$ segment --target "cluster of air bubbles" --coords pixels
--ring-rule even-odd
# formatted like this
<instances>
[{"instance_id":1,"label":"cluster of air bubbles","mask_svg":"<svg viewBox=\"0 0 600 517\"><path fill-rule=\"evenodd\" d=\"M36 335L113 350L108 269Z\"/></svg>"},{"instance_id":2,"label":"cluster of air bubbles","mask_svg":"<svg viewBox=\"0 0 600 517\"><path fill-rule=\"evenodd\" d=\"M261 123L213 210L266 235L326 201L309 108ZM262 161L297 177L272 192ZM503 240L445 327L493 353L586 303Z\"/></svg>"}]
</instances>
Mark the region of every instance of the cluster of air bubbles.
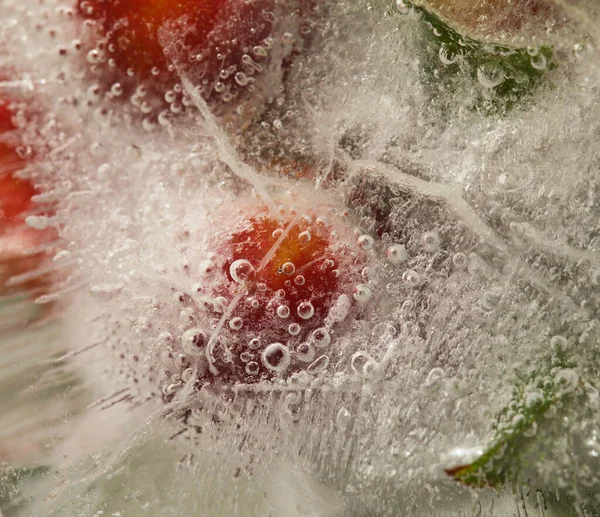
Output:
<instances>
[{"instance_id":1,"label":"cluster of air bubbles","mask_svg":"<svg viewBox=\"0 0 600 517\"><path fill-rule=\"evenodd\" d=\"M353 354L351 358L351 369L354 374L367 379L372 379L378 374L380 365L369 353L362 351L358 351Z\"/></svg>"}]
</instances>

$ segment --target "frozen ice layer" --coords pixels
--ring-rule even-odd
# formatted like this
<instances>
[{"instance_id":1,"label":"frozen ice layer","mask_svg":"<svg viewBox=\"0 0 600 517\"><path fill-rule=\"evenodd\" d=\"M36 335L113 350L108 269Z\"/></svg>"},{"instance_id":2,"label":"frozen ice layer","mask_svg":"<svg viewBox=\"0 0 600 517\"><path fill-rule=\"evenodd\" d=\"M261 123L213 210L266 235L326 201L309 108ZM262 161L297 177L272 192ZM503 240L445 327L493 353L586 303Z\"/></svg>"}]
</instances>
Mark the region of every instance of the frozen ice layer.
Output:
<instances>
[{"instance_id":1,"label":"frozen ice layer","mask_svg":"<svg viewBox=\"0 0 600 517\"><path fill-rule=\"evenodd\" d=\"M37 115L23 126L25 143L43 151L19 179L36 187L31 206L51 204L51 213L29 207L23 217L32 232L48 228L59 236L45 249L51 262L11 274L11 289L52 272L53 282L20 294L60 308L60 331L39 357L48 384L76 371L78 404L51 432L61 443L18 461L57 467L59 481L31 472L32 512L88 512L226 515L421 515L433 511L452 515L471 507L474 493L481 512L500 515L516 504L549 511L598 508L598 421L600 270L597 137L599 65L594 36L579 19L586 3L548 6L568 12L568 34L523 44L492 26L493 43L462 33L449 17L430 22L436 6L376 2L300 3L230 1L223 12L207 1L205 19L188 2L143 4L92 0L67 6L52 1L31 7L3 1L3 66L15 71L15 81L0 86L30 99ZM10 408L5 421L14 438L20 417L30 432L37 416ZM62 389L33 399L41 406ZM22 349L37 358L34 340ZM63 405L46 405L49 412L66 411ZM531 479L531 495L520 489ZM50 491L49 508L40 502ZM5 384L22 387L12 376Z\"/></svg>"}]
</instances>

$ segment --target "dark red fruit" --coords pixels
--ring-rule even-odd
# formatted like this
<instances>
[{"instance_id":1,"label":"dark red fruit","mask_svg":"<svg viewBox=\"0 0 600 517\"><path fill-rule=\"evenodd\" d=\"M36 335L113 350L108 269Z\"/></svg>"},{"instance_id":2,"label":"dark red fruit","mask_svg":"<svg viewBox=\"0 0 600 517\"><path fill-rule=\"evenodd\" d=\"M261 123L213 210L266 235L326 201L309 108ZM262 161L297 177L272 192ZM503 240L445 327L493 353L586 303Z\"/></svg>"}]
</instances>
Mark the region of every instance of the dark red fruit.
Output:
<instances>
[{"instance_id":1,"label":"dark red fruit","mask_svg":"<svg viewBox=\"0 0 600 517\"><path fill-rule=\"evenodd\" d=\"M93 46L88 55L88 61L92 63L99 78L107 86L117 84L118 95L128 96L132 91L120 91L134 85L144 85L146 89L143 93L147 111L157 101L151 98L153 94L167 97L166 103L172 104L178 93L174 87L180 71L188 75L201 88L206 99L219 99L229 102L242 90L251 85L267 65L273 52L281 59L290 54L293 42L303 39L306 31L304 24L310 2L282 2L278 0L79 0L77 6L82 18L93 22L93 35L88 43Z\"/></svg>"},{"instance_id":2,"label":"dark red fruit","mask_svg":"<svg viewBox=\"0 0 600 517\"><path fill-rule=\"evenodd\" d=\"M225 238L206 268L209 274L217 277L212 283L211 296L221 304L211 330L201 335L197 345L207 348L206 356L209 363L207 378L216 383L254 383L264 379L285 378L296 372L320 373L338 352L333 345L336 329L358 303L355 288L369 289L360 284L365 258L355 244L356 238L342 223L335 226L314 215L300 216L287 212L280 218L265 211L247 217ZM192 331L186 336L189 342Z\"/></svg>"}]
</instances>

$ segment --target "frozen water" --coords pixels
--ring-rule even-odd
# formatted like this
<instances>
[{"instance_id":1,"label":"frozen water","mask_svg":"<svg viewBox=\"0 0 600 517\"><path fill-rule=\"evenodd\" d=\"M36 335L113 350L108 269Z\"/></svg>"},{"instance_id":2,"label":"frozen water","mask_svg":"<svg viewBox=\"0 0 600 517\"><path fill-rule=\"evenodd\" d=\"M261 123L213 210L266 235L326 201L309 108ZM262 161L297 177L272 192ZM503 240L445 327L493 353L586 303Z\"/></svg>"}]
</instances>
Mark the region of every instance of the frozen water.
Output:
<instances>
[{"instance_id":1,"label":"frozen water","mask_svg":"<svg viewBox=\"0 0 600 517\"><path fill-rule=\"evenodd\" d=\"M491 109L503 71L470 70L464 62L452 80L439 88L436 73L426 74L421 15L406 2L338 2L323 9L310 47L284 69L275 65L266 84L255 84L250 100L223 114L206 100L197 78L178 68L178 82L164 94L168 114L144 103L143 86L122 103L123 85L112 83L109 96L89 71L100 59L96 49L85 50L73 7L53 0L30 5L3 0L2 66L15 70L15 78L0 84L0 91L16 91L36 105L36 125L25 129L32 144L42 141L48 150L40 167L27 171L55 207L53 215L31 214L26 222L33 228L57 227L60 241L51 269L57 275L49 292L36 293L38 305L60 303L60 323L29 330L2 344L3 364L20 366L25 373L1 376L2 393L22 393L19 402L2 403L0 460L9 461L0 484L0 508L8 515L279 515L283 516L510 515L536 510L541 515L600 515L598 403L592 395L600 380L598 349L600 338L600 177L598 167L600 60L596 48L599 17L591 2L555 2L561 18L541 36L509 35L520 45L552 44L558 64L531 95L504 112ZM268 265L295 226L311 226L298 234L299 244L315 243L325 231L336 244L337 276L350 275L352 290L338 294L325 320L316 323L315 308L308 300L291 309L283 288L268 326L283 325L286 343L253 334L237 310L251 301L248 286ZM523 478L499 492L461 487L443 471L478 459L493 440L492 424L517 427L524 416L511 400L518 372L528 380L523 393L525 407L538 408L551 382L562 398L586 385L590 401L578 409L556 405L525 431L523 442L537 444L522 466ZM286 224L271 234L274 243L255 264L239 258L228 269L236 290L223 292L223 245L257 209ZM256 383L236 379L199 390L197 379L220 375L219 354L238 339L249 344L239 359L249 377L268 370L273 380ZM247 70L262 71L262 54L290 51L269 41L244 62ZM287 260L280 269L298 287L306 281L299 266ZM240 88L250 82L243 71L233 76ZM545 378L538 370L547 360L555 366ZM452 66L452 59L442 52L437 66ZM569 367L560 363L558 350L568 354ZM226 95L226 83L216 82L215 92ZM500 450L491 460L500 464L507 452ZM284 46L298 35L279 34ZM168 55L173 38L162 34ZM15 286L30 277L12 278Z\"/></svg>"}]
</instances>

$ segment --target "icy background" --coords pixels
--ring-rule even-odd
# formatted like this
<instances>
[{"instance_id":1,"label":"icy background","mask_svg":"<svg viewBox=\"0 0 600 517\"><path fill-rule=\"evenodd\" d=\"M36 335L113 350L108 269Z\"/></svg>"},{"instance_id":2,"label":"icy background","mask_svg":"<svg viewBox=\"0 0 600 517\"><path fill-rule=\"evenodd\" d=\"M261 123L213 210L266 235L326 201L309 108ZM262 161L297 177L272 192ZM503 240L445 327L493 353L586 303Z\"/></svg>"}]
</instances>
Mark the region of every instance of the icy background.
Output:
<instances>
[{"instance_id":1,"label":"icy background","mask_svg":"<svg viewBox=\"0 0 600 517\"><path fill-rule=\"evenodd\" d=\"M503 115L483 115L469 107L490 85L457 79L454 91L434 92L420 71L418 13L381 2L341 2L331 5L310 52L296 60L284 83L270 83L273 94L241 133L239 119L215 118L185 75L180 84L186 115L155 120L126 115L118 102L100 98L85 71L89 57L77 50L80 33L71 7L56 1L15 2L1 2L2 64L15 69L22 82L2 86L27 93L49 114L40 115L41 136L52 150L41 167L29 172L58 206L55 216L28 220L33 227L57 226L61 250L52 260L59 280L37 304L60 303L62 317L24 330L13 323L2 337L0 460L5 460L0 506L4 516L270 515L277 516L498 515L598 515L600 441L597 414L562 423L569 432L555 437L555 450L528 469L529 489L471 492L448 478L442 469L469 461L491 439L490 425L511 397L515 369L526 369L552 353L552 338L564 339L578 366L575 375L599 383L600 291L599 57L594 45L599 20L585 3L557 2L566 11L566 28L550 37L560 61L531 100ZM373 294L363 312L332 337L341 357L324 372L299 382L241 389L233 401L215 394L196 395L175 368L165 376L162 337L165 329L180 328L180 305L172 292L191 293L216 228L229 229L247 204L263 203L272 208L288 198L301 210L346 209L349 229L374 237L365 277ZM315 178L292 178L271 171L283 155L319 171ZM385 255L390 246L404 246L397 261Z\"/></svg>"}]
</instances>

